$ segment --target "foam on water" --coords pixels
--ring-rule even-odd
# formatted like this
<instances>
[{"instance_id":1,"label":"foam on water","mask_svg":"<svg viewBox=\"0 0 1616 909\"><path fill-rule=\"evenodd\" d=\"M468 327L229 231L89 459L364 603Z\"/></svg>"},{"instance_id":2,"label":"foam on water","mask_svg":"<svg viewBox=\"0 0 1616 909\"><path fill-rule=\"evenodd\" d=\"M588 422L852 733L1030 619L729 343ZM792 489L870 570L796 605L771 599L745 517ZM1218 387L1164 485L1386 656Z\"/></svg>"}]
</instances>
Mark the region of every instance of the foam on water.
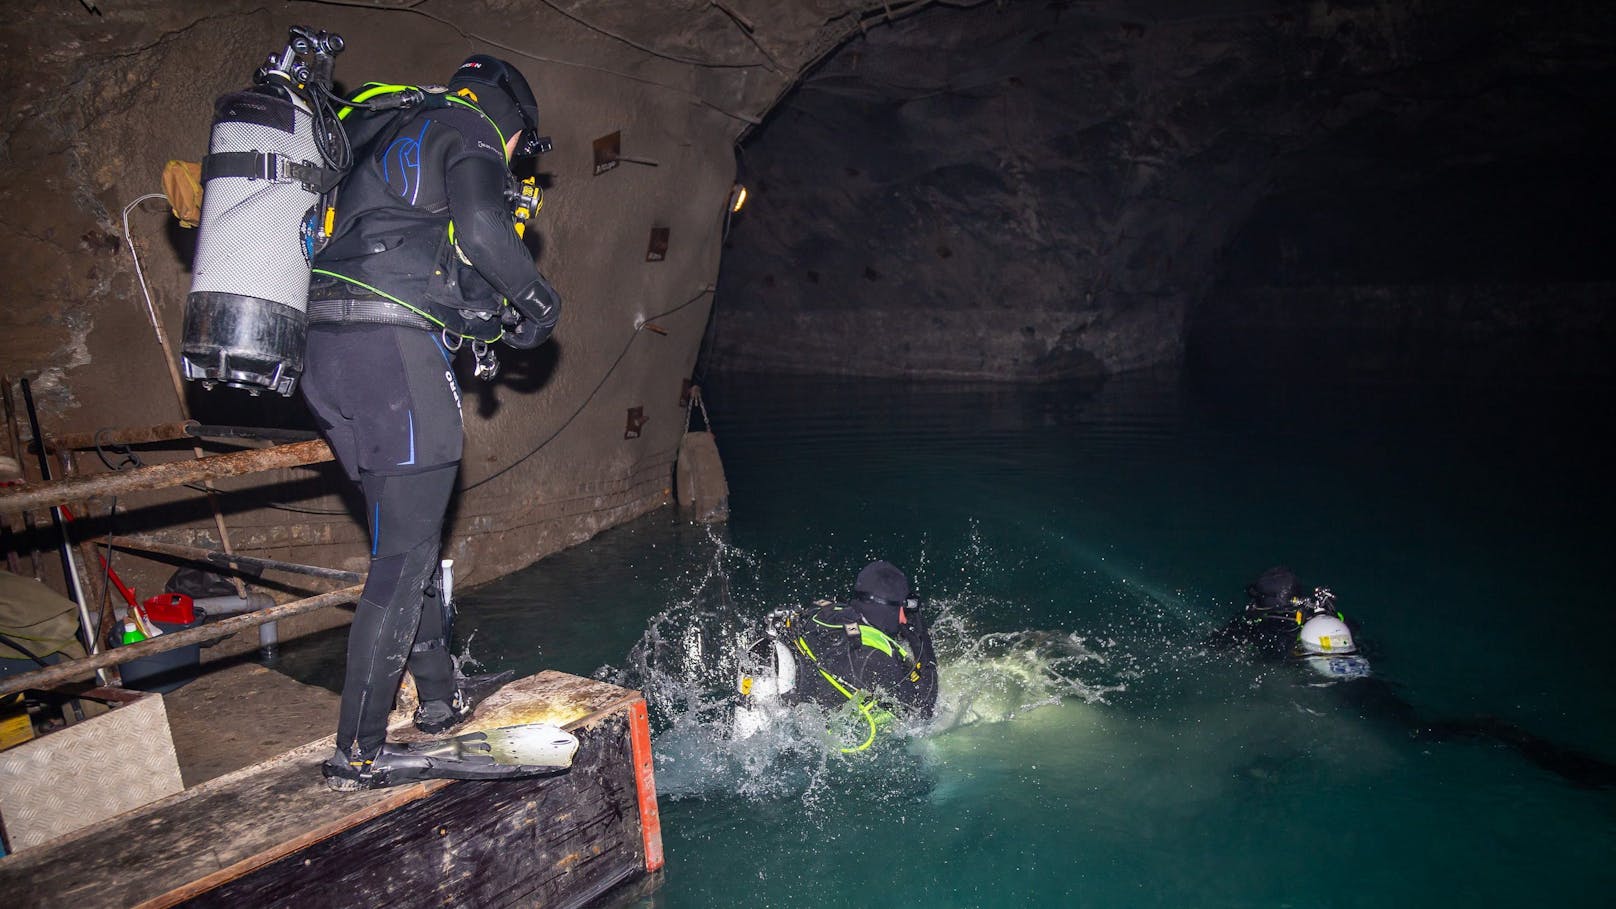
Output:
<instances>
[{"instance_id":1,"label":"foam on water","mask_svg":"<svg viewBox=\"0 0 1616 909\"><path fill-rule=\"evenodd\" d=\"M622 667L602 666L596 676L644 691L652 713L659 792L667 799L799 800L810 814L849 779L899 781L880 788L883 799L934 789L940 768L949 762L951 736L969 743L969 729L1022 724L1030 730L1042 726L1041 713L1054 725L1071 726L1075 710L1092 717L1127 686L1138 660L1122 652L1116 639L1095 639L1069 630L982 631L984 620L1014 611L1012 605L973 591L973 575L962 573L958 589L924 604L939 659L940 692L936 715L928 722L900 723L883 731L870 751L844 755L841 745L862 739L863 723L848 710L826 711L812 705L762 706L763 720L736 734L737 678L741 658L761 636L763 617L780 606L804 607L825 587L812 580L833 575L815 559L771 568L785 578L786 595L765 596L758 575L760 559L710 532L706 561L669 592L670 603L653 616ZM915 577L924 577L933 563L1004 565L1005 559L973 532L960 552L916 558ZM1130 597L1119 593L1124 612L1137 611Z\"/></svg>"}]
</instances>

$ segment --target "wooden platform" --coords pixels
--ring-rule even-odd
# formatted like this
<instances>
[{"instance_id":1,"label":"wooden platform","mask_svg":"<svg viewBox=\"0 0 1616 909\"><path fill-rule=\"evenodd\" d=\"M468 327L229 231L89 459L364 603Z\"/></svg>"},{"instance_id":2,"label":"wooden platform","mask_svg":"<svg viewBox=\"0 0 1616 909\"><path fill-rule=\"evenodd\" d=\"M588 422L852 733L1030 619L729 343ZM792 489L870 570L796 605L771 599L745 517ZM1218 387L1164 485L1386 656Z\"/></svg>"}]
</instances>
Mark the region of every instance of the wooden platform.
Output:
<instances>
[{"instance_id":1,"label":"wooden platform","mask_svg":"<svg viewBox=\"0 0 1616 909\"><path fill-rule=\"evenodd\" d=\"M619 886L655 887L662 857L645 703L637 692L548 670L511 684L481 705L467 729L531 722L556 722L578 735L581 746L572 770L561 776L506 782L433 781L361 793L336 793L325 789L317 767L332 751L331 739L316 742L114 818L97 827L0 860L0 905L49 907L280 906L584 906Z\"/></svg>"}]
</instances>

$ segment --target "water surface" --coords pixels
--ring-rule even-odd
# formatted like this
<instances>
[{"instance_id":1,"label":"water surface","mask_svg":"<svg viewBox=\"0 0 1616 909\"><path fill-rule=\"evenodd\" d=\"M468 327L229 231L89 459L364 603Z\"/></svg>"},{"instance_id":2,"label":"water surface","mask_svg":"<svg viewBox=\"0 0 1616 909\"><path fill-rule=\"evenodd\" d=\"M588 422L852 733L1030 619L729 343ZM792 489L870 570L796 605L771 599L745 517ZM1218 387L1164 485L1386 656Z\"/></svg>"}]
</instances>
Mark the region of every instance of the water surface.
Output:
<instances>
[{"instance_id":1,"label":"water surface","mask_svg":"<svg viewBox=\"0 0 1616 909\"><path fill-rule=\"evenodd\" d=\"M1578 788L1491 741L1418 741L1395 718L1355 710L1301 669L1208 650L1205 635L1240 606L1243 584L1274 563L1336 591L1380 675L1425 718L1495 717L1606 760L1616 760L1604 601L1614 502L1601 444L1613 421L1603 390L1242 380L1221 376L1135 375L1093 386L995 387L739 377L707 388L732 492L732 521L717 529L689 526L671 511L650 516L463 597L463 625L485 663L527 671L550 667L644 688L652 704L668 875L652 906L1159 906L1606 905L1616 881L1616 793ZM944 688L939 720L850 759L837 752L819 716L794 714L760 737L730 741L725 713L734 652L768 610L845 592L860 565L880 556L909 569L936 625Z\"/></svg>"}]
</instances>

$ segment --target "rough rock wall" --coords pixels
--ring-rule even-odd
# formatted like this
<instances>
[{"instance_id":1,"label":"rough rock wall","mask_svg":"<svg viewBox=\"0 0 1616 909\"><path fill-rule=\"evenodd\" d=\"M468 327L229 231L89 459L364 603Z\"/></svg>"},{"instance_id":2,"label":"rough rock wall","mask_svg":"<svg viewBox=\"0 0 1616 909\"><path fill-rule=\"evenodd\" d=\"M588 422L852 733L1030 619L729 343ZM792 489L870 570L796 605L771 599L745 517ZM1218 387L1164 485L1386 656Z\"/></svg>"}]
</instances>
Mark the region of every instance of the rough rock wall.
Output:
<instances>
[{"instance_id":1,"label":"rough rock wall","mask_svg":"<svg viewBox=\"0 0 1616 909\"><path fill-rule=\"evenodd\" d=\"M934 12L859 39L811 74L742 154L743 178L756 189L755 201L734 226L721 280L708 357L715 368L886 375L1035 379L1120 371L1180 358L1193 312L1222 285L1423 284L1478 281L1464 266L1509 259L1535 280L1567 281L1558 270L1540 270L1541 251L1579 236L1559 202L1517 188L1534 161L1570 202L1608 171L1579 163L1576 178L1562 173L1567 155L1608 151L1615 24L1608 4L1337 0L1331 2L1097 2L996 4ZM1502 195L1516 195L1537 217L1496 210L1487 242L1463 201ZM1243 304L1225 295L1216 324L1236 333L1274 324L1260 317L1242 325ZM1414 191L1445 182L1454 187L1416 208L1407 205ZM1444 299L1411 293L1398 298L1440 310ZM1440 257L1459 266L1434 275L1429 264ZM1551 227L1555 241L1520 242Z\"/></svg>"},{"instance_id":2,"label":"rough rock wall","mask_svg":"<svg viewBox=\"0 0 1616 909\"><path fill-rule=\"evenodd\" d=\"M0 70L9 89L0 122L0 233L9 290L0 314L0 372L33 377L47 433L151 425L180 415L124 243L123 211L139 195L156 190L164 161L203 156L214 97L241 87L294 23L331 29L348 40L335 75L351 88L364 81L442 82L470 52L491 52L515 61L534 84L555 149L538 167L550 185L537 228L540 266L567 299L554 341L533 353L505 351L499 381L480 383L465 371L467 447L446 554L459 559L468 582L492 578L667 502L674 453L684 425L680 380L691 374L716 281L721 226L734 172L733 144L786 90L803 66L840 43L878 3L826 0L641 3L616 0L355 3L135 0L93 4L37 0L10 4L0 30ZM238 549L324 564L363 563L365 531L333 467L228 481L222 501ZM178 344L194 235L177 227L158 201L130 210L128 234L139 248L161 321ZM124 498L118 531L159 531L212 546L211 520L198 495L184 491ZM301 402L192 388L185 393L192 413L205 423L309 427ZM623 153L644 160L595 176L592 141L621 130ZM668 227L672 239L663 261L646 261L651 228ZM638 437L625 438L630 408L644 409ZM146 452L149 460L190 456L188 450Z\"/></svg>"}]
</instances>

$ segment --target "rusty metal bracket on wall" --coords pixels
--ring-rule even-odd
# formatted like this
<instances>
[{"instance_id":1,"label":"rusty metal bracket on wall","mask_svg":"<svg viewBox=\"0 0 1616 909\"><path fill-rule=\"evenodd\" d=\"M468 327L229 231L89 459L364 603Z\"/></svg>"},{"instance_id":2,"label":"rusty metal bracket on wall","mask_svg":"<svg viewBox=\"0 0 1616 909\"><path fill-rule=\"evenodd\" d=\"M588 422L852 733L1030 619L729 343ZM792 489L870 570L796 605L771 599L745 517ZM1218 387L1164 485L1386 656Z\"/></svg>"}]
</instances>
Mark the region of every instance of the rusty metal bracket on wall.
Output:
<instances>
[{"instance_id":1,"label":"rusty metal bracket on wall","mask_svg":"<svg viewBox=\"0 0 1616 909\"><path fill-rule=\"evenodd\" d=\"M659 167L659 162L649 159L623 155L621 151L622 145L621 130L594 139L593 146L594 175L598 176L616 168L622 162L633 163L651 167Z\"/></svg>"}]
</instances>

